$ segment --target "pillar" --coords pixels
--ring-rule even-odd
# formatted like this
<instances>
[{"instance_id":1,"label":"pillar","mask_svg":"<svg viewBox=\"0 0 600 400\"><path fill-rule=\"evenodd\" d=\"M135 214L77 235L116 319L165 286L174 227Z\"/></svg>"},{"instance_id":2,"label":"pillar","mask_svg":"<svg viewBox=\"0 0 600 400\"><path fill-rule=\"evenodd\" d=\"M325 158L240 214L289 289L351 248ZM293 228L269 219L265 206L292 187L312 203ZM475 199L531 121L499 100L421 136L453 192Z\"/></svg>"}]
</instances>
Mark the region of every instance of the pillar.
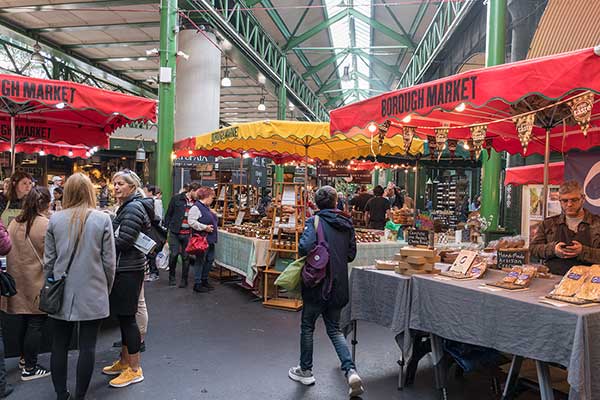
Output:
<instances>
[{"instance_id":1,"label":"pillar","mask_svg":"<svg viewBox=\"0 0 600 400\"><path fill-rule=\"evenodd\" d=\"M494 230L498 229L498 220L500 204L500 182L501 159L499 154L495 150L491 150L490 156L485 149L482 153L483 164L482 175L482 196L481 215L490 222L488 230ZM505 37L506 15L506 0L488 0L487 17L486 58L486 67L503 64L505 61Z\"/></svg>"},{"instance_id":2,"label":"pillar","mask_svg":"<svg viewBox=\"0 0 600 400\"><path fill-rule=\"evenodd\" d=\"M278 89L278 120L286 120L287 104L286 76L287 66L287 60L284 55L282 58L280 74L281 79L281 83Z\"/></svg>"},{"instance_id":3,"label":"pillar","mask_svg":"<svg viewBox=\"0 0 600 400\"><path fill-rule=\"evenodd\" d=\"M161 70L166 72L170 79L170 83L160 78L159 91L158 123L157 148L156 181L162 192L165 210L171 198L173 187L173 162L171 157L174 139L174 125L176 80L177 24L177 0L162 0L160 11L161 18L160 29L160 64Z\"/></svg>"},{"instance_id":4,"label":"pillar","mask_svg":"<svg viewBox=\"0 0 600 400\"><path fill-rule=\"evenodd\" d=\"M214 45L217 41L213 33L208 32L198 33L194 30L184 30L179 33L179 49L189 55L189 60L180 59L177 68L178 80L176 101L175 130L175 141L215 130L219 128L220 96L220 82L221 50Z\"/></svg>"}]
</instances>

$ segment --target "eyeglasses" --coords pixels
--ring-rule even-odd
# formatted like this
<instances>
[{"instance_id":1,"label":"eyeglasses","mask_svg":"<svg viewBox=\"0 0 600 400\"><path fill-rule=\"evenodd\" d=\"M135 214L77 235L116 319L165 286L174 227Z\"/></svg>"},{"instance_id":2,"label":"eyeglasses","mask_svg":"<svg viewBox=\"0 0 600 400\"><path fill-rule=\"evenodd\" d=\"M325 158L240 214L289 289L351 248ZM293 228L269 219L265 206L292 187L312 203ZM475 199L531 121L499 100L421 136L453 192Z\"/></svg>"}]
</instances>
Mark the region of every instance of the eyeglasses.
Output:
<instances>
[{"instance_id":1,"label":"eyeglasses","mask_svg":"<svg viewBox=\"0 0 600 400\"><path fill-rule=\"evenodd\" d=\"M579 203L582 199L582 197L577 197L579 198L561 199L560 200L561 204L565 205L570 204L575 204Z\"/></svg>"}]
</instances>

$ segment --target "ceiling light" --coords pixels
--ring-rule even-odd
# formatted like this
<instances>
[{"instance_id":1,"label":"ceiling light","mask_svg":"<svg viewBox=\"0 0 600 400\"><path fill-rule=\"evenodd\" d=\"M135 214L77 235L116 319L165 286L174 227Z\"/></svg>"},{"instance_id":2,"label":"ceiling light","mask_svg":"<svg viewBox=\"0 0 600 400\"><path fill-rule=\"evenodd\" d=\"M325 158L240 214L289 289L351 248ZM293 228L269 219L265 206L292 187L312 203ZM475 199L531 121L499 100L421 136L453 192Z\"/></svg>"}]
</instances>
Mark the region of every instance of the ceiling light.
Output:
<instances>
[{"instance_id":1,"label":"ceiling light","mask_svg":"<svg viewBox=\"0 0 600 400\"><path fill-rule=\"evenodd\" d=\"M342 77L342 81L350 81L349 66L344 66L344 72Z\"/></svg>"},{"instance_id":2,"label":"ceiling light","mask_svg":"<svg viewBox=\"0 0 600 400\"><path fill-rule=\"evenodd\" d=\"M259 73L257 77L258 78L258 82L263 85L266 83L266 77L261 73Z\"/></svg>"},{"instance_id":3,"label":"ceiling light","mask_svg":"<svg viewBox=\"0 0 600 400\"><path fill-rule=\"evenodd\" d=\"M225 58L225 67L224 76L221 81L221 85L224 87L230 87L231 85L231 80L229 77L229 72L227 58Z\"/></svg>"},{"instance_id":4,"label":"ceiling light","mask_svg":"<svg viewBox=\"0 0 600 400\"><path fill-rule=\"evenodd\" d=\"M295 108L295 105L291 102L289 102L289 108L292 112Z\"/></svg>"},{"instance_id":5,"label":"ceiling light","mask_svg":"<svg viewBox=\"0 0 600 400\"><path fill-rule=\"evenodd\" d=\"M71 157L73 157L74 154L72 150L69 150L68 152L68 156Z\"/></svg>"},{"instance_id":6,"label":"ceiling light","mask_svg":"<svg viewBox=\"0 0 600 400\"><path fill-rule=\"evenodd\" d=\"M193 154L193 151L192 150L188 150L188 154L191 155Z\"/></svg>"},{"instance_id":7,"label":"ceiling light","mask_svg":"<svg viewBox=\"0 0 600 400\"><path fill-rule=\"evenodd\" d=\"M176 53L176 55L181 57L185 59L186 61L189 60L190 56L186 53L180 50Z\"/></svg>"},{"instance_id":8,"label":"ceiling light","mask_svg":"<svg viewBox=\"0 0 600 400\"><path fill-rule=\"evenodd\" d=\"M263 112L266 111L265 100L264 96L262 97L261 98L258 107L257 106L258 110L259 111Z\"/></svg>"},{"instance_id":9,"label":"ceiling light","mask_svg":"<svg viewBox=\"0 0 600 400\"><path fill-rule=\"evenodd\" d=\"M61 103L58 103L54 106L58 109L64 109L66 104L63 102L59 102Z\"/></svg>"},{"instance_id":10,"label":"ceiling light","mask_svg":"<svg viewBox=\"0 0 600 400\"><path fill-rule=\"evenodd\" d=\"M409 123L410 122L412 118L410 114L406 116L401 120L405 123Z\"/></svg>"},{"instance_id":11,"label":"ceiling light","mask_svg":"<svg viewBox=\"0 0 600 400\"><path fill-rule=\"evenodd\" d=\"M45 63L45 59L41 54L41 46L36 42L33 47L33 52L30 59L30 64L35 65L42 65Z\"/></svg>"},{"instance_id":12,"label":"ceiling light","mask_svg":"<svg viewBox=\"0 0 600 400\"><path fill-rule=\"evenodd\" d=\"M373 134L377 131L378 128L376 124L374 123L370 123L368 126L368 131Z\"/></svg>"},{"instance_id":13,"label":"ceiling light","mask_svg":"<svg viewBox=\"0 0 600 400\"><path fill-rule=\"evenodd\" d=\"M457 107L456 105L455 111L459 112L463 112L466 108L466 104L464 103L460 103Z\"/></svg>"},{"instance_id":14,"label":"ceiling light","mask_svg":"<svg viewBox=\"0 0 600 400\"><path fill-rule=\"evenodd\" d=\"M159 55L159 50L157 48L153 48L151 49L147 49L145 52L147 56L155 56Z\"/></svg>"}]
</instances>

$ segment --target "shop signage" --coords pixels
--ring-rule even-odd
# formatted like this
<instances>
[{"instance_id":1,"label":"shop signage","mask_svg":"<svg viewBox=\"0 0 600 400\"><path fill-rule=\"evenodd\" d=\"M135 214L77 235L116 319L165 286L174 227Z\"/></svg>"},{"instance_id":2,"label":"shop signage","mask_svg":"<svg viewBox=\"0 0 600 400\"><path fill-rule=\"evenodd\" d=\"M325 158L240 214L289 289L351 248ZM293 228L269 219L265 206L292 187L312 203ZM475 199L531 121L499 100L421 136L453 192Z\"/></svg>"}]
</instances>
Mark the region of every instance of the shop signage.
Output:
<instances>
[{"instance_id":1,"label":"shop signage","mask_svg":"<svg viewBox=\"0 0 600 400\"><path fill-rule=\"evenodd\" d=\"M424 230L410 229L408 232L407 243L411 246L425 246L429 247L431 244L430 235L430 231Z\"/></svg>"},{"instance_id":2,"label":"shop signage","mask_svg":"<svg viewBox=\"0 0 600 400\"><path fill-rule=\"evenodd\" d=\"M585 200L584 207L593 214L600 214L600 152L593 152L571 152L567 153L565 163L565 172L564 174L565 180L575 180L581 184L585 195Z\"/></svg>"},{"instance_id":3,"label":"shop signage","mask_svg":"<svg viewBox=\"0 0 600 400\"><path fill-rule=\"evenodd\" d=\"M526 249L506 249L502 250L497 250L497 265L498 269L506 268L510 268L514 266L520 266L525 265L528 261L529 255L529 251Z\"/></svg>"},{"instance_id":4,"label":"shop signage","mask_svg":"<svg viewBox=\"0 0 600 400\"><path fill-rule=\"evenodd\" d=\"M347 167L343 166L336 166L324 165L320 167L318 172L319 176L326 177L351 177L351 171Z\"/></svg>"},{"instance_id":5,"label":"shop signage","mask_svg":"<svg viewBox=\"0 0 600 400\"><path fill-rule=\"evenodd\" d=\"M413 112L425 108L438 107L444 104L457 102L472 101L476 98L476 88L477 76L472 76L447 81L412 90L393 93L387 96L382 96L381 103L381 116L386 117L400 114Z\"/></svg>"},{"instance_id":6,"label":"shop signage","mask_svg":"<svg viewBox=\"0 0 600 400\"><path fill-rule=\"evenodd\" d=\"M212 133L211 136L211 142L213 143L223 141L229 139L236 138L238 137L239 129L238 127L230 127L232 128L223 129Z\"/></svg>"},{"instance_id":7,"label":"shop signage","mask_svg":"<svg viewBox=\"0 0 600 400\"><path fill-rule=\"evenodd\" d=\"M362 170L364 171L352 171L351 179L351 183L360 184L370 184L372 181L372 177L371 172L367 170Z\"/></svg>"},{"instance_id":8,"label":"shop signage","mask_svg":"<svg viewBox=\"0 0 600 400\"><path fill-rule=\"evenodd\" d=\"M572 100L567 103L571 109L573 117L580 127L585 137L587 134L587 130L589 126L594 99L594 93L588 93Z\"/></svg>"},{"instance_id":9,"label":"shop signage","mask_svg":"<svg viewBox=\"0 0 600 400\"><path fill-rule=\"evenodd\" d=\"M214 164L214 157L210 156L211 157L203 156L187 156L183 157L179 157L174 160L174 166L179 167L191 167L195 166L199 164L206 163Z\"/></svg>"},{"instance_id":10,"label":"shop signage","mask_svg":"<svg viewBox=\"0 0 600 400\"><path fill-rule=\"evenodd\" d=\"M75 98L76 90L74 87L66 86L58 84L51 84L9 79L2 79L0 83L0 89L2 96L6 97L21 98L58 102L73 103Z\"/></svg>"},{"instance_id":11,"label":"shop signage","mask_svg":"<svg viewBox=\"0 0 600 400\"><path fill-rule=\"evenodd\" d=\"M26 138L29 140L48 140L51 136L52 128L33 123L22 123L20 120L15 127L15 135L17 140ZM11 134L10 121L8 120L2 120L0 123L0 136L6 138L10 138Z\"/></svg>"}]
</instances>

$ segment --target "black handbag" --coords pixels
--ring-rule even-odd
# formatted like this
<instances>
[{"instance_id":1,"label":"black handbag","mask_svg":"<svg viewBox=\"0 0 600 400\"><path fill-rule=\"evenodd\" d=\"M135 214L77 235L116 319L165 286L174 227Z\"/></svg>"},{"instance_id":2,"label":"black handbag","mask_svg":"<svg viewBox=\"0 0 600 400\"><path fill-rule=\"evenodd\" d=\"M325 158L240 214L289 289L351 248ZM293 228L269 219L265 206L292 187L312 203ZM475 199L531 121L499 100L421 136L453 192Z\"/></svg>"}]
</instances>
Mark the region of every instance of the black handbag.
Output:
<instances>
[{"instance_id":1,"label":"black handbag","mask_svg":"<svg viewBox=\"0 0 600 400\"><path fill-rule=\"evenodd\" d=\"M16 285L14 279L8 272L2 271L0 274L0 296L11 297L17 294Z\"/></svg>"},{"instance_id":2,"label":"black handbag","mask_svg":"<svg viewBox=\"0 0 600 400\"><path fill-rule=\"evenodd\" d=\"M75 242L74 248L69 260L66 270L58 280L53 279L53 270L48 271L44 285L40 291L39 308L42 312L49 314L56 314L61 310L63 302L66 279L78 248L79 236L78 236Z\"/></svg>"}]
</instances>

